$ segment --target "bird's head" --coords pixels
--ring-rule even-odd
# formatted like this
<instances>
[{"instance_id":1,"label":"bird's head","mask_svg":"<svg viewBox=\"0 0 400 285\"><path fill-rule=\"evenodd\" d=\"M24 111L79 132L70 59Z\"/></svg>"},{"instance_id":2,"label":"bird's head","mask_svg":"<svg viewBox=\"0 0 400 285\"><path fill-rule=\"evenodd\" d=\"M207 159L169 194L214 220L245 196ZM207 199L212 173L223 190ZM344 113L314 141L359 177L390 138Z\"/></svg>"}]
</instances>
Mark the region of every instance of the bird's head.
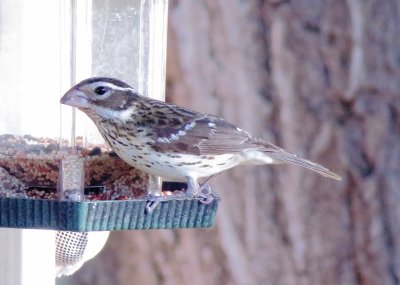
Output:
<instances>
[{"instance_id":1,"label":"bird's head","mask_svg":"<svg viewBox=\"0 0 400 285\"><path fill-rule=\"evenodd\" d=\"M138 95L132 87L120 80L111 78L99 77L93 77L85 80L77 84L64 94L60 101L63 104L76 107L88 114L93 113L106 115L106 116L119 111L123 111L130 107L134 101L138 98Z\"/></svg>"}]
</instances>

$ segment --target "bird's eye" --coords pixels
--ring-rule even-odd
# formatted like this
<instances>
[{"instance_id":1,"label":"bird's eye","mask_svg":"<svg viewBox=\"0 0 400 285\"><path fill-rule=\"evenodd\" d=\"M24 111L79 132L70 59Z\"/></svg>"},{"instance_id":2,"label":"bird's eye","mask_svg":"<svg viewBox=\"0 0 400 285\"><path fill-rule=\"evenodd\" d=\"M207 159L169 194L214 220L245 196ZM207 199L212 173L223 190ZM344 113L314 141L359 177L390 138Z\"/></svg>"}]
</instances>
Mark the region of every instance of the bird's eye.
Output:
<instances>
[{"instance_id":1,"label":"bird's eye","mask_svg":"<svg viewBox=\"0 0 400 285\"><path fill-rule=\"evenodd\" d=\"M95 93L98 95L104 95L108 90L108 88L104 86L100 86L95 89Z\"/></svg>"}]
</instances>

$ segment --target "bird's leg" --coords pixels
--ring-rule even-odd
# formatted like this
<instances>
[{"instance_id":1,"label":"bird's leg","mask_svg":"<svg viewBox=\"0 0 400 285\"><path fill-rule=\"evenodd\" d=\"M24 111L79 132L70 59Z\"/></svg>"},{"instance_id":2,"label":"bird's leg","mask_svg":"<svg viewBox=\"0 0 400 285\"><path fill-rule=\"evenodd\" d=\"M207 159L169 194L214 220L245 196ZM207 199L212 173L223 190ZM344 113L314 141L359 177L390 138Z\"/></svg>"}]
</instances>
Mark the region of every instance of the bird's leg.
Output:
<instances>
[{"instance_id":1,"label":"bird's leg","mask_svg":"<svg viewBox=\"0 0 400 285\"><path fill-rule=\"evenodd\" d=\"M162 194L162 184L161 177L156 176L152 175L149 175L149 181L147 191L148 189L148 195L153 196L161 196Z\"/></svg>"},{"instance_id":2,"label":"bird's leg","mask_svg":"<svg viewBox=\"0 0 400 285\"><path fill-rule=\"evenodd\" d=\"M200 195L200 186L196 178L190 176L186 176L188 188L187 186L187 195L189 196L196 197Z\"/></svg>"},{"instance_id":3,"label":"bird's leg","mask_svg":"<svg viewBox=\"0 0 400 285\"><path fill-rule=\"evenodd\" d=\"M160 177L152 175L149 174L149 181L147 191L148 191L148 195L150 199L147 203L146 206L146 213L152 213L157 206L159 205L162 200L162 182Z\"/></svg>"},{"instance_id":4,"label":"bird's leg","mask_svg":"<svg viewBox=\"0 0 400 285\"><path fill-rule=\"evenodd\" d=\"M211 189L209 185L207 183L212 177L212 176L208 178L205 182L200 185L196 179L192 177L188 176L186 177L188 186L187 191L187 195L194 197L198 197L203 198L199 201L202 203L207 204L211 203L214 199L212 195L211 194Z\"/></svg>"}]
</instances>

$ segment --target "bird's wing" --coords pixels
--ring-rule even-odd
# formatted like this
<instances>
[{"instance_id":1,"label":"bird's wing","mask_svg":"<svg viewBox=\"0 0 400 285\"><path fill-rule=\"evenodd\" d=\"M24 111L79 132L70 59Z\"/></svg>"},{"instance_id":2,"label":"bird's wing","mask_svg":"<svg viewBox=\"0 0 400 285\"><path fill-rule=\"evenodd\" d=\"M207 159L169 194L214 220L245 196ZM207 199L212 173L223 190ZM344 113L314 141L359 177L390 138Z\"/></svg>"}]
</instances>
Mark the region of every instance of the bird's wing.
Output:
<instances>
[{"instance_id":1,"label":"bird's wing","mask_svg":"<svg viewBox=\"0 0 400 285\"><path fill-rule=\"evenodd\" d=\"M264 149L267 147L256 142L258 141L248 133L242 130L218 117L210 115L200 115L197 118L185 121L178 127L173 128L169 126L167 127L155 127L157 138L154 147L157 151L164 152L174 152L199 155L214 155L240 152L246 149ZM276 147L271 144L271 150Z\"/></svg>"},{"instance_id":2,"label":"bird's wing","mask_svg":"<svg viewBox=\"0 0 400 285\"><path fill-rule=\"evenodd\" d=\"M174 125L170 123L165 126L155 126L154 128L156 135L155 143L153 147L156 151L168 153L181 153L197 155L214 155L239 153L245 150L259 150L267 156L273 159L277 162L283 162L295 164L317 172L322 175L337 180L341 180L340 176L326 168L320 165L297 156L271 143L255 138L247 132L213 115L204 115L183 109L186 112L192 112L185 114L188 116L179 116L181 123Z\"/></svg>"}]
</instances>

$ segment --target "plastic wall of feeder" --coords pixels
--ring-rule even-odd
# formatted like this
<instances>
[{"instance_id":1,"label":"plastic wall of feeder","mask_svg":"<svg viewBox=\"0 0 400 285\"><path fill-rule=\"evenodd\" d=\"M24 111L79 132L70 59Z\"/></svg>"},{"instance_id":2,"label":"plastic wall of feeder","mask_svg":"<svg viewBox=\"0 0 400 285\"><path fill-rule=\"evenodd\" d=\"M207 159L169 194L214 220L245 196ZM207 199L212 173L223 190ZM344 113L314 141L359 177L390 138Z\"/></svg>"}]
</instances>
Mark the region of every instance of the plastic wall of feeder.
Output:
<instances>
[{"instance_id":1,"label":"plastic wall of feeder","mask_svg":"<svg viewBox=\"0 0 400 285\"><path fill-rule=\"evenodd\" d=\"M25 189L31 186L55 186L57 182L57 175L58 164L51 161L51 155L57 151L60 126L60 109L57 99L60 93L60 63L59 11L57 3L48 3L48 9L59 12L55 14L49 13L47 17L37 17L37 14L28 11L37 11L36 2L24 1L2 1L0 12L0 95L1 100L0 109L0 196L13 197L27 197Z\"/></svg>"}]
</instances>

